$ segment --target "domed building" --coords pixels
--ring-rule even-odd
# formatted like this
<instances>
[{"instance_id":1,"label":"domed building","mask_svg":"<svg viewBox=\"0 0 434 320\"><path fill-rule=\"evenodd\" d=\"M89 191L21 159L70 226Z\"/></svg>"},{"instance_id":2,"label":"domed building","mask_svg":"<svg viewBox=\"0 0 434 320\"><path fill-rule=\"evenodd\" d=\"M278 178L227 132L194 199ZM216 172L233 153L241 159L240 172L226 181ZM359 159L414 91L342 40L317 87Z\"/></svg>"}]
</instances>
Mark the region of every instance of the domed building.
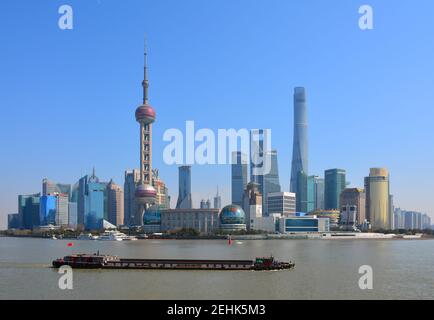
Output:
<instances>
[{"instance_id":1,"label":"domed building","mask_svg":"<svg viewBox=\"0 0 434 320\"><path fill-rule=\"evenodd\" d=\"M236 205L228 205L221 210L220 215L220 226L221 230L228 231L235 231L246 230L246 216L244 210L240 206Z\"/></svg>"}]
</instances>

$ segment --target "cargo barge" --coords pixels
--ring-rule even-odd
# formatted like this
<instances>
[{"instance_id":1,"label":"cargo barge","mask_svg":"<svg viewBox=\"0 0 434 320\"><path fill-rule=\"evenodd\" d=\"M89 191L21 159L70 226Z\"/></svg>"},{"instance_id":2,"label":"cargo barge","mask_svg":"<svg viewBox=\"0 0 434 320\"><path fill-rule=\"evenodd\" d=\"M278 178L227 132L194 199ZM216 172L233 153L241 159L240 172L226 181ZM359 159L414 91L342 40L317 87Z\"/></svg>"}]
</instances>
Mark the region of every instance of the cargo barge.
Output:
<instances>
[{"instance_id":1,"label":"cargo barge","mask_svg":"<svg viewBox=\"0 0 434 320\"><path fill-rule=\"evenodd\" d=\"M54 268L59 268L63 266L69 266L73 268L84 269L152 269L175 270L255 270L259 271L264 270L282 270L295 268L295 264L291 262L283 262L277 261L274 257L258 258L255 260L194 260L172 259L125 259L110 255L104 255L96 254L92 255L86 254L77 254L54 260L52 264Z\"/></svg>"}]
</instances>

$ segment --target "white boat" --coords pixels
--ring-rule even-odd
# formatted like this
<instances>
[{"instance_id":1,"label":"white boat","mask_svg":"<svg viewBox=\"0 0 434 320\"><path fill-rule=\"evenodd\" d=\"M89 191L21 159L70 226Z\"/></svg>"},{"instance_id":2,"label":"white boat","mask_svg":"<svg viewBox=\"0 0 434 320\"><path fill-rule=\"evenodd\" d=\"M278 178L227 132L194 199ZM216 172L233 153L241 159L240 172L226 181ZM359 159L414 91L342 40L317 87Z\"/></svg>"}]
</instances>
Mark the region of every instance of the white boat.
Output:
<instances>
[{"instance_id":1,"label":"white boat","mask_svg":"<svg viewBox=\"0 0 434 320\"><path fill-rule=\"evenodd\" d=\"M128 236L125 234L118 231L105 231L98 239L98 240L105 241L130 241L137 240L137 238L135 237Z\"/></svg>"},{"instance_id":2,"label":"white boat","mask_svg":"<svg viewBox=\"0 0 434 320\"><path fill-rule=\"evenodd\" d=\"M134 241L138 240L138 238L133 236L129 236L125 235L125 238L124 236L123 241Z\"/></svg>"},{"instance_id":3,"label":"white boat","mask_svg":"<svg viewBox=\"0 0 434 320\"><path fill-rule=\"evenodd\" d=\"M53 240L57 240L56 236L54 234L51 239Z\"/></svg>"},{"instance_id":4,"label":"white boat","mask_svg":"<svg viewBox=\"0 0 434 320\"><path fill-rule=\"evenodd\" d=\"M81 233L83 234L80 234L77 238L77 240L96 240L100 237L96 236L94 236L90 233L86 234Z\"/></svg>"},{"instance_id":5,"label":"white boat","mask_svg":"<svg viewBox=\"0 0 434 320\"><path fill-rule=\"evenodd\" d=\"M413 235L403 235L403 239L412 240L417 239L421 239L423 235L424 234L417 234Z\"/></svg>"}]
</instances>

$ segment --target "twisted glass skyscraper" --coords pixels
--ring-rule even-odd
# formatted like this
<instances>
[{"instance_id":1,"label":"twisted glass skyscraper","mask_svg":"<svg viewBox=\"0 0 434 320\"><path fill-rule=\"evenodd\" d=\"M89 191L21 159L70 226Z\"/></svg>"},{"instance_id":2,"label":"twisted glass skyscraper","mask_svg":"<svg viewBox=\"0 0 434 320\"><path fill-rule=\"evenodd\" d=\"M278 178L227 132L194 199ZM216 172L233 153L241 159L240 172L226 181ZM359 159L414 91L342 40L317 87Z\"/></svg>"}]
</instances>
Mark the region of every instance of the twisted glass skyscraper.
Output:
<instances>
[{"instance_id":1,"label":"twisted glass skyscraper","mask_svg":"<svg viewBox=\"0 0 434 320\"><path fill-rule=\"evenodd\" d=\"M307 188L307 183L300 183L298 180L301 175L308 176L308 149L307 118L306 95L305 88L297 87L294 92L294 130L293 151L292 168L291 172L290 191L296 193L297 201L297 211L302 211L299 204L307 204Z\"/></svg>"}]
</instances>

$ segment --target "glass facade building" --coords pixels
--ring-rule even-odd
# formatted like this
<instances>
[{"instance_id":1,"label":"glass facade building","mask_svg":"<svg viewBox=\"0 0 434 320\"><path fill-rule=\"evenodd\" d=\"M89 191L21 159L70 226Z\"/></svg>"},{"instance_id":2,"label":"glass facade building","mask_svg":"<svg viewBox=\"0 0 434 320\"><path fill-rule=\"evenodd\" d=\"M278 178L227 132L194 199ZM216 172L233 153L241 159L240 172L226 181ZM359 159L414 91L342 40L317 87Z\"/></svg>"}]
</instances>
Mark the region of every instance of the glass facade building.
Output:
<instances>
[{"instance_id":1,"label":"glass facade building","mask_svg":"<svg viewBox=\"0 0 434 320\"><path fill-rule=\"evenodd\" d=\"M324 179L317 176L313 176L314 184L314 208L315 210L319 209L323 209L325 208L324 199L324 190L325 184Z\"/></svg>"},{"instance_id":2,"label":"glass facade building","mask_svg":"<svg viewBox=\"0 0 434 320\"><path fill-rule=\"evenodd\" d=\"M56 196L47 195L43 195L40 199L40 213L39 217L40 221L40 225L43 226L50 225L48 224L54 225L56 224L57 206L57 200Z\"/></svg>"},{"instance_id":3,"label":"glass facade building","mask_svg":"<svg viewBox=\"0 0 434 320\"><path fill-rule=\"evenodd\" d=\"M281 188L279 176L278 165L277 150L272 150L274 151L268 152L268 158L266 155L265 160L270 159L270 172L264 176L264 183L263 206L263 215L267 217L270 213L268 206L268 195L271 193L276 193L281 192Z\"/></svg>"},{"instance_id":4,"label":"glass facade building","mask_svg":"<svg viewBox=\"0 0 434 320\"><path fill-rule=\"evenodd\" d=\"M233 152L232 156L231 173L231 193L232 203L237 205L242 206L244 190L245 190L247 183L247 173L248 167L247 156L241 152Z\"/></svg>"},{"instance_id":5,"label":"glass facade building","mask_svg":"<svg viewBox=\"0 0 434 320\"><path fill-rule=\"evenodd\" d=\"M304 213L308 212L308 205L307 207L308 201L308 194L307 196L308 190L307 186L308 182L308 176L303 171L299 171L301 172L298 172L296 182L297 182L296 203L296 211L299 212L304 212Z\"/></svg>"},{"instance_id":6,"label":"glass facade building","mask_svg":"<svg viewBox=\"0 0 434 320\"><path fill-rule=\"evenodd\" d=\"M307 179L307 208L306 212L310 212L314 210L315 210L315 176L309 176Z\"/></svg>"},{"instance_id":7,"label":"glass facade building","mask_svg":"<svg viewBox=\"0 0 434 320\"><path fill-rule=\"evenodd\" d=\"M77 193L77 224L81 226L85 226L85 222L86 202L86 196L88 193L88 182L89 178L87 175L79 179Z\"/></svg>"},{"instance_id":8,"label":"glass facade building","mask_svg":"<svg viewBox=\"0 0 434 320\"><path fill-rule=\"evenodd\" d=\"M78 219L77 214L78 216L78 207L76 202L69 202L68 209L68 223L69 227L74 228L74 229L77 228L77 223Z\"/></svg>"},{"instance_id":9,"label":"glass facade building","mask_svg":"<svg viewBox=\"0 0 434 320\"><path fill-rule=\"evenodd\" d=\"M19 215L22 220L22 227L25 229L33 229L33 227L40 225L40 194L36 194L32 195L18 195L18 203Z\"/></svg>"},{"instance_id":10,"label":"glass facade building","mask_svg":"<svg viewBox=\"0 0 434 320\"><path fill-rule=\"evenodd\" d=\"M328 219L323 219L315 217L285 217L280 219L279 227L281 233L307 233L328 232L330 229L329 223Z\"/></svg>"},{"instance_id":11,"label":"glass facade building","mask_svg":"<svg viewBox=\"0 0 434 320\"><path fill-rule=\"evenodd\" d=\"M135 224L135 215L138 210L138 205L135 198L135 191L138 184L140 180L140 171L136 169L129 171L125 171L124 192L124 224L129 226Z\"/></svg>"},{"instance_id":12,"label":"glass facade building","mask_svg":"<svg viewBox=\"0 0 434 320\"><path fill-rule=\"evenodd\" d=\"M107 189L108 183L101 182L95 174L95 170L94 169L92 176L86 175L79 180L76 194L77 202L77 225L83 226L88 230L100 230L103 226L103 220L108 220L108 191Z\"/></svg>"},{"instance_id":13,"label":"glass facade building","mask_svg":"<svg viewBox=\"0 0 434 320\"><path fill-rule=\"evenodd\" d=\"M190 209L194 206L192 205L191 184L191 166L183 166L179 167L179 195L176 207L178 209Z\"/></svg>"},{"instance_id":14,"label":"glass facade building","mask_svg":"<svg viewBox=\"0 0 434 320\"><path fill-rule=\"evenodd\" d=\"M18 213L14 213L16 214L8 214L8 229L17 229L21 228L21 226L20 217Z\"/></svg>"},{"instance_id":15,"label":"glass facade building","mask_svg":"<svg viewBox=\"0 0 434 320\"><path fill-rule=\"evenodd\" d=\"M98 182L90 182L88 185L88 193L85 197L85 226L87 230L97 230L102 229L103 225L105 204L105 195L106 185Z\"/></svg>"},{"instance_id":16,"label":"glass facade building","mask_svg":"<svg viewBox=\"0 0 434 320\"><path fill-rule=\"evenodd\" d=\"M332 210L339 209L340 205L339 203L340 199L340 195L342 191L346 188L346 171L342 169L331 169L325 171L325 189L324 193L325 203L325 210Z\"/></svg>"}]
</instances>

